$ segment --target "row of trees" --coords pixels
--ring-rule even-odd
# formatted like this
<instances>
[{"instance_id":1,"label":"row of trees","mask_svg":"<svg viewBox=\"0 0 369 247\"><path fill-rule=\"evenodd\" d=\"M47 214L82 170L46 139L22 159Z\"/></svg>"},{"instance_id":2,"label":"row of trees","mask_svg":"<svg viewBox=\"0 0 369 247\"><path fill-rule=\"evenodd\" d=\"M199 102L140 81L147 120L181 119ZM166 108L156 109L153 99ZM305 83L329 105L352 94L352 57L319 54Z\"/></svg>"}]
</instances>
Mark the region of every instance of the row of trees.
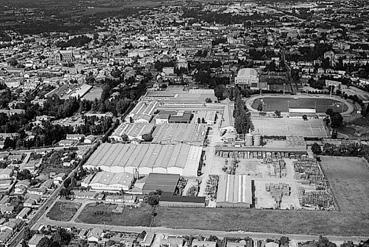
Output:
<instances>
[{"instance_id":1,"label":"row of trees","mask_svg":"<svg viewBox=\"0 0 369 247\"><path fill-rule=\"evenodd\" d=\"M246 106L244 101L241 98L241 94L238 88L239 87L235 87L235 91L234 96L235 94L235 100L233 116L235 119L235 126L234 126L238 134L242 134L249 133L250 130L253 130L253 125L251 121L250 114Z\"/></svg>"},{"instance_id":2,"label":"row of trees","mask_svg":"<svg viewBox=\"0 0 369 247\"><path fill-rule=\"evenodd\" d=\"M369 146L367 145L362 144L354 142L350 143L346 143L338 145L333 144L329 143L326 143L322 146L317 143L314 143L311 148L312 152L317 155L339 156L348 156L359 157L363 157L368 160L369 160Z\"/></svg>"},{"instance_id":3,"label":"row of trees","mask_svg":"<svg viewBox=\"0 0 369 247\"><path fill-rule=\"evenodd\" d=\"M56 43L56 46L59 47L63 48L70 47L80 47L84 46L84 45L89 43L92 39L84 35L82 35L73 38L67 41L60 41Z\"/></svg>"}]
</instances>

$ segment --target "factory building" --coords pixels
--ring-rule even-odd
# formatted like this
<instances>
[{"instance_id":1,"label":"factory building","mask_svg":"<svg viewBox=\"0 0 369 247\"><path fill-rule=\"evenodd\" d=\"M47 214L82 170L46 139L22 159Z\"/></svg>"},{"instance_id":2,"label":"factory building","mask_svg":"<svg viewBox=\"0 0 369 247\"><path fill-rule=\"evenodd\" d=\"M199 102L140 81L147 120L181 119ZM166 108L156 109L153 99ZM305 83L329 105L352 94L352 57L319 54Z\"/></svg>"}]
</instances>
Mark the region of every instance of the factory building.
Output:
<instances>
[{"instance_id":1,"label":"factory building","mask_svg":"<svg viewBox=\"0 0 369 247\"><path fill-rule=\"evenodd\" d=\"M129 144L115 143L117 144L104 143L94 152L85 164L84 167L88 169L93 169L100 168L104 171L116 173L126 172L134 174L146 175L150 173L160 173L177 174L188 177L197 176L197 172L200 162L202 154L202 147L185 144L168 145L154 144Z\"/></svg>"},{"instance_id":2,"label":"factory building","mask_svg":"<svg viewBox=\"0 0 369 247\"><path fill-rule=\"evenodd\" d=\"M228 175L221 175L219 178L218 188L217 195L217 207L242 207L249 208L253 205L252 184L252 180L246 175L232 175L226 174Z\"/></svg>"}]
</instances>

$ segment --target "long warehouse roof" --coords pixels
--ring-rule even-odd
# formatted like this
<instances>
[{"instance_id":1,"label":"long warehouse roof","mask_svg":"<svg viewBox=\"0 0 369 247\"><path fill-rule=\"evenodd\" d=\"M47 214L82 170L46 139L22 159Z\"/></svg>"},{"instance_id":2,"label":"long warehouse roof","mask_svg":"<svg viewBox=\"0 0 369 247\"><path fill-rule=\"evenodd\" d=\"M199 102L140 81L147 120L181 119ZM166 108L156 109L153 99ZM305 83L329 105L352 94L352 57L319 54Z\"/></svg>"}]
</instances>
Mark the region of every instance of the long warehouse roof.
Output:
<instances>
[{"instance_id":1,"label":"long warehouse roof","mask_svg":"<svg viewBox=\"0 0 369 247\"><path fill-rule=\"evenodd\" d=\"M219 177L218 191L217 194L217 202L242 203L252 204L252 186L250 177L246 175L223 175Z\"/></svg>"},{"instance_id":2,"label":"long warehouse roof","mask_svg":"<svg viewBox=\"0 0 369 247\"><path fill-rule=\"evenodd\" d=\"M99 167L101 166L132 167L136 168L141 167L146 167L151 168L160 167L167 168L169 167L184 168L193 164L191 163L198 163L201 156L202 147L194 146L182 143L174 145L148 144L126 144L118 143L114 144L106 143L102 143L99 147L91 156L88 160L85 165Z\"/></svg>"}]
</instances>

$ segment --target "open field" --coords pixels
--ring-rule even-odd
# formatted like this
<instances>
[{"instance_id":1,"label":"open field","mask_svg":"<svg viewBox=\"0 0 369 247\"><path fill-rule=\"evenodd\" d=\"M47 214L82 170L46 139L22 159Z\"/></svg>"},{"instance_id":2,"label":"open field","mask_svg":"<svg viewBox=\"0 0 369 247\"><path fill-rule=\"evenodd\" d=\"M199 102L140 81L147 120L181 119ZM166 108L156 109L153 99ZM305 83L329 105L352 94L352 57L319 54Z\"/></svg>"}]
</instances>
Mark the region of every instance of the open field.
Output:
<instances>
[{"instance_id":1,"label":"open field","mask_svg":"<svg viewBox=\"0 0 369 247\"><path fill-rule=\"evenodd\" d=\"M237 208L195 208L168 208L160 207L158 211L158 215L155 220L155 226L159 226L173 228L196 229L203 229L229 231L236 231L241 230L255 232L287 233L292 234L341 235L345 236L360 235L367 236L369 231L369 214L362 213L329 211L303 211L281 210L264 210Z\"/></svg>"},{"instance_id":2,"label":"open field","mask_svg":"<svg viewBox=\"0 0 369 247\"><path fill-rule=\"evenodd\" d=\"M117 204L114 204L92 203L85 206L85 207L77 218L77 221L80 222L92 224L106 224L126 226L149 226L151 221L151 207L147 206L136 208L125 207L122 213L113 212L113 210L117 208Z\"/></svg>"},{"instance_id":3,"label":"open field","mask_svg":"<svg viewBox=\"0 0 369 247\"><path fill-rule=\"evenodd\" d=\"M271 112L278 110L282 112L288 112L288 108L306 108L308 109L315 108L317 113L325 113L327 109L331 108L335 111L340 112L344 112L348 109L347 105L342 103L337 100L328 98L308 98L310 97L305 98L301 97L298 98L281 96L282 97L266 97L268 96L262 98L258 98L253 101L252 106L255 110L261 102L263 105L263 110Z\"/></svg>"},{"instance_id":4,"label":"open field","mask_svg":"<svg viewBox=\"0 0 369 247\"><path fill-rule=\"evenodd\" d=\"M80 203L71 202L67 201L57 201L53 206L46 216L51 219L53 220L62 221L67 221L71 220L74 215L77 211L81 205Z\"/></svg>"},{"instance_id":5,"label":"open field","mask_svg":"<svg viewBox=\"0 0 369 247\"><path fill-rule=\"evenodd\" d=\"M301 118L252 118L252 121L255 127L255 130L259 132L261 135L268 136L291 136L318 137L328 137L328 132L322 119L310 119L305 121Z\"/></svg>"},{"instance_id":6,"label":"open field","mask_svg":"<svg viewBox=\"0 0 369 247\"><path fill-rule=\"evenodd\" d=\"M353 157L333 157L321 156L322 161L321 165L326 176L329 182L339 207L342 212L354 212L369 213L369 168L366 161L364 159Z\"/></svg>"}]
</instances>

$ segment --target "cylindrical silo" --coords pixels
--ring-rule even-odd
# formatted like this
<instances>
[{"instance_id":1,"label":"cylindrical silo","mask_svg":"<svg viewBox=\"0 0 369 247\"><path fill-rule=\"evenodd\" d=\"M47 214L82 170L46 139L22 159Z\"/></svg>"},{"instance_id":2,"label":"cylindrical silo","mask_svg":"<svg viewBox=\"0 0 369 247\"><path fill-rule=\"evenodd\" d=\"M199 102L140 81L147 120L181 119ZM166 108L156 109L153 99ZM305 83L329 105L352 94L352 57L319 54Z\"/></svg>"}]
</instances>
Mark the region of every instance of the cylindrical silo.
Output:
<instances>
[{"instance_id":1,"label":"cylindrical silo","mask_svg":"<svg viewBox=\"0 0 369 247\"><path fill-rule=\"evenodd\" d=\"M247 135L246 133L245 140L245 145L248 146L252 146L253 144L253 138L252 134L248 133Z\"/></svg>"},{"instance_id":2,"label":"cylindrical silo","mask_svg":"<svg viewBox=\"0 0 369 247\"><path fill-rule=\"evenodd\" d=\"M261 144L261 135L259 134L255 134L254 137L254 146L260 146Z\"/></svg>"}]
</instances>

